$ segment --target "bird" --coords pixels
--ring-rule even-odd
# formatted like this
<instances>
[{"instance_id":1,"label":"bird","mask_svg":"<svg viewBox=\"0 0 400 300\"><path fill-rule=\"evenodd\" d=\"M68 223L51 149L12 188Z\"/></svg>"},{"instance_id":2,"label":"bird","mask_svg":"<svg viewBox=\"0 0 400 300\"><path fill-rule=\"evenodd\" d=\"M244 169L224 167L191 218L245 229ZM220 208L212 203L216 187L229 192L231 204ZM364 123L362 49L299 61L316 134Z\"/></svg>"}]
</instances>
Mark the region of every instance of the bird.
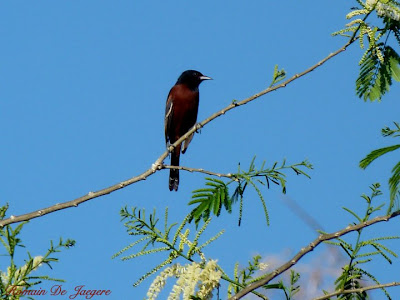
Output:
<instances>
[{"instance_id":1,"label":"bird","mask_svg":"<svg viewBox=\"0 0 400 300\"><path fill-rule=\"evenodd\" d=\"M165 126L165 138L167 147L171 144L173 144L195 125L197 118L199 102L199 86L202 81L207 80L211 80L212 78L204 75L200 72L195 70L185 70L179 77L175 84L169 92L166 103L164 128ZM176 146L171 153L171 166L179 166L180 152L185 153L193 137L194 133L187 137L181 145ZM178 190L179 180L179 169L170 169L169 182L169 191Z\"/></svg>"}]
</instances>

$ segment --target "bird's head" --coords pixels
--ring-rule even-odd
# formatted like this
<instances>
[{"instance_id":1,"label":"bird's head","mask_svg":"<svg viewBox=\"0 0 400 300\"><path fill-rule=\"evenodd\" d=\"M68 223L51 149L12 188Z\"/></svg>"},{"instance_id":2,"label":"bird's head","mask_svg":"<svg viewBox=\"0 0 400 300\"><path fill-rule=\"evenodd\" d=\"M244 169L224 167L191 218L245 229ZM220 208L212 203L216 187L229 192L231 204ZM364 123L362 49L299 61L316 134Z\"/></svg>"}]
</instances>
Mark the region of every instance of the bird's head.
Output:
<instances>
[{"instance_id":1,"label":"bird's head","mask_svg":"<svg viewBox=\"0 0 400 300\"><path fill-rule=\"evenodd\" d=\"M176 83L177 84L184 84L188 86L190 88L194 90L197 89L200 83L205 80L210 80L213 78L208 77L197 71L193 70L186 70L181 74Z\"/></svg>"}]
</instances>

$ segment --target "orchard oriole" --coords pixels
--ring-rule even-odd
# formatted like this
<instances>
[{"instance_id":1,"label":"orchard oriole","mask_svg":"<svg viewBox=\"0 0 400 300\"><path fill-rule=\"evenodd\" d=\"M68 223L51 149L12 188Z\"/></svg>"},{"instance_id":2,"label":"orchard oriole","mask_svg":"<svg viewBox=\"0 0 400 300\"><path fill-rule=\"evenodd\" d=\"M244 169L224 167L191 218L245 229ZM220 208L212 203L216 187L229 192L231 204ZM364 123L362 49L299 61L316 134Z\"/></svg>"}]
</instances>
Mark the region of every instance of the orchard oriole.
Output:
<instances>
[{"instance_id":1,"label":"orchard oriole","mask_svg":"<svg viewBox=\"0 0 400 300\"><path fill-rule=\"evenodd\" d=\"M195 125L197 119L199 100L199 86L202 81L213 79L195 70L187 70L182 73L175 84L169 92L166 104L165 117L165 135L167 146L168 143L173 144L191 128ZM182 144L177 146L171 153L171 166L179 166L180 152L185 153L186 150L192 139L194 134L191 134ZM175 169L171 169L169 179L169 191L178 190L179 180L179 170Z\"/></svg>"}]
</instances>

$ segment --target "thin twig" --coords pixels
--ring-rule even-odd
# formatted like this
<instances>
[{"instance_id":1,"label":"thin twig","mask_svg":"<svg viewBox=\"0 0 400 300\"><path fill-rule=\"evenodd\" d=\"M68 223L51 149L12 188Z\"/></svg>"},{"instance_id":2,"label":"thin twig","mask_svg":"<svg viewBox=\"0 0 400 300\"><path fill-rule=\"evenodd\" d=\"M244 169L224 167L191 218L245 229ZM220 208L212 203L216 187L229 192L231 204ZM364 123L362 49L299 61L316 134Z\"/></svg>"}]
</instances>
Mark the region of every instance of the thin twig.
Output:
<instances>
[{"instance_id":1,"label":"thin twig","mask_svg":"<svg viewBox=\"0 0 400 300\"><path fill-rule=\"evenodd\" d=\"M266 94L284 87L299 78L311 72L322 65L329 60L347 49L347 47L356 40L352 37L346 44L317 63L304 71L295 75L278 85L269 87L262 91L241 101L235 101L226 107L215 113L208 118L192 127L189 131L168 148L152 165L148 170L139 175L95 192L89 192L88 194L67 202L59 203L49 207L18 216L11 216L8 218L0 221L0 228L1 228L7 225L24 221L43 216L56 211L72 207L76 207L80 204L98 197L106 195L139 181L145 180L156 172L162 169L163 162L171 151L178 145L182 143L186 138L213 120L219 117L232 109L246 104Z\"/></svg>"},{"instance_id":2,"label":"thin twig","mask_svg":"<svg viewBox=\"0 0 400 300\"><path fill-rule=\"evenodd\" d=\"M354 231L357 231L364 228L379 222L387 221L391 219L400 215L400 210L389 215L377 217L368 221L364 222L351 226L349 226L339 231L333 233L327 234L322 234L316 239L305 247L300 250L294 257L287 262L259 280L249 285L244 289L239 291L236 295L232 296L229 300L236 300L240 299L246 295L250 292L268 283L273 279L284 272L289 269L296 264L305 255L314 250L314 248L323 242L329 240L334 239Z\"/></svg>"},{"instance_id":3,"label":"thin twig","mask_svg":"<svg viewBox=\"0 0 400 300\"><path fill-rule=\"evenodd\" d=\"M370 286L363 287L361 288L346 290L338 291L316 298L312 299L315 300L323 300L328 299L335 296L340 295L355 293L361 293L365 291L377 289L380 289L388 287L399 286L400 284L400 282L392 282L390 283L382 284Z\"/></svg>"},{"instance_id":4,"label":"thin twig","mask_svg":"<svg viewBox=\"0 0 400 300\"><path fill-rule=\"evenodd\" d=\"M231 178L235 177L233 175L229 173L227 174L218 173L202 169L203 168L197 169L199 168L191 168L183 166L175 166L167 165L163 165L162 164L161 169L173 169L182 170L190 172L194 172L201 173L205 174L220 177Z\"/></svg>"}]
</instances>

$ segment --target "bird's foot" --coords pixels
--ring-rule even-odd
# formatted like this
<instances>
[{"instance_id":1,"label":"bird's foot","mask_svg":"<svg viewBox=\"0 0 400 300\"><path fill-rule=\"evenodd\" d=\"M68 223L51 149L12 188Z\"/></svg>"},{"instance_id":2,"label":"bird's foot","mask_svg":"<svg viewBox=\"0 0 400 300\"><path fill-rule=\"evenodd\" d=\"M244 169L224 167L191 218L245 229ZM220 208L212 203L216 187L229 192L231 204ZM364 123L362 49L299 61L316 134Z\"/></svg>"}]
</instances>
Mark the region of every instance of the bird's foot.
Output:
<instances>
[{"instance_id":1,"label":"bird's foot","mask_svg":"<svg viewBox=\"0 0 400 300\"><path fill-rule=\"evenodd\" d=\"M175 148L172 144L168 143L167 146L167 151L169 152L168 155L169 156L172 151L173 153L173 151Z\"/></svg>"},{"instance_id":2,"label":"bird's foot","mask_svg":"<svg viewBox=\"0 0 400 300\"><path fill-rule=\"evenodd\" d=\"M196 130L194 131L197 133L201 133L201 128L204 127L200 124L202 123L197 123L195 126Z\"/></svg>"}]
</instances>

